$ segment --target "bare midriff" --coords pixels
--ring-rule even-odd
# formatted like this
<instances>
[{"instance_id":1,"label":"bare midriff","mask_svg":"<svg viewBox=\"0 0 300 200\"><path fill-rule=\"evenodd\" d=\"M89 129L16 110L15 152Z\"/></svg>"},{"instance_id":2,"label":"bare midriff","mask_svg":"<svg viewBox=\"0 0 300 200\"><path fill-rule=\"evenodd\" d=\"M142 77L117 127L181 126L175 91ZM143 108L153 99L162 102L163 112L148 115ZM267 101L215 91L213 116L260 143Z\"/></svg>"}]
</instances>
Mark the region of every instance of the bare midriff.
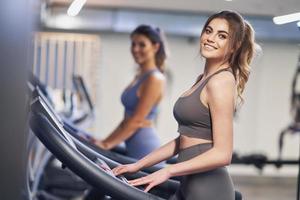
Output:
<instances>
[{"instance_id":1,"label":"bare midriff","mask_svg":"<svg viewBox=\"0 0 300 200\"><path fill-rule=\"evenodd\" d=\"M208 140L199 138L189 137L182 134L180 136L180 142L179 149L185 149L192 146L200 144L203 144L212 143L212 140Z\"/></svg>"}]
</instances>

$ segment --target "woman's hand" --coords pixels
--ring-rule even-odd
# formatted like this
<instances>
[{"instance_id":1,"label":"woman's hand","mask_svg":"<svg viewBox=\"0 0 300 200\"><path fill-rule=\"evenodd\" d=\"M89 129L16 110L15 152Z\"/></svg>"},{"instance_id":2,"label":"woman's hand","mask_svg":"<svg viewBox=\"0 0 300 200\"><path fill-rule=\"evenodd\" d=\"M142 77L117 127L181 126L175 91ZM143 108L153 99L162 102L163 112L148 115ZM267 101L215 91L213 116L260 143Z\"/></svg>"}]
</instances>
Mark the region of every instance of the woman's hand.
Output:
<instances>
[{"instance_id":1,"label":"woman's hand","mask_svg":"<svg viewBox=\"0 0 300 200\"><path fill-rule=\"evenodd\" d=\"M126 173L134 173L140 170L141 169L138 165L137 163L131 163L133 164L121 165L117 167L112 170L115 176L116 176Z\"/></svg>"},{"instance_id":2,"label":"woman's hand","mask_svg":"<svg viewBox=\"0 0 300 200\"><path fill-rule=\"evenodd\" d=\"M166 167L151 174L147 176L132 180L129 181L129 184L133 185L131 186L147 185L147 186L144 191L147 192L155 186L160 184L164 182L170 178L171 176L170 172L169 171L169 167Z\"/></svg>"}]
</instances>

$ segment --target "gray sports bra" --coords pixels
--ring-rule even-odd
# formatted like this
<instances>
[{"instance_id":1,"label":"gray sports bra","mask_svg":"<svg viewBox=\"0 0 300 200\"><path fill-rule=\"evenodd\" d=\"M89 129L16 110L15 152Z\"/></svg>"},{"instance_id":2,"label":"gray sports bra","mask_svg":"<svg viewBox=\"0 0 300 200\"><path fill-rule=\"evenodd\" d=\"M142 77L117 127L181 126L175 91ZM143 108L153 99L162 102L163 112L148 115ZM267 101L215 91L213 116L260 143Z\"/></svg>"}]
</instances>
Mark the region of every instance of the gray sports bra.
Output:
<instances>
[{"instance_id":1,"label":"gray sports bra","mask_svg":"<svg viewBox=\"0 0 300 200\"><path fill-rule=\"evenodd\" d=\"M223 71L230 71L230 68L226 68L217 71L208 77L190 94L186 96L179 97L175 104L173 109L173 113L175 118L178 123L178 132L183 135L190 137L199 138L208 140L212 140L212 128L211 117L209 109L201 102L200 97L200 93L211 77ZM201 80L203 76L201 75L200 79L193 85L196 85Z\"/></svg>"}]
</instances>

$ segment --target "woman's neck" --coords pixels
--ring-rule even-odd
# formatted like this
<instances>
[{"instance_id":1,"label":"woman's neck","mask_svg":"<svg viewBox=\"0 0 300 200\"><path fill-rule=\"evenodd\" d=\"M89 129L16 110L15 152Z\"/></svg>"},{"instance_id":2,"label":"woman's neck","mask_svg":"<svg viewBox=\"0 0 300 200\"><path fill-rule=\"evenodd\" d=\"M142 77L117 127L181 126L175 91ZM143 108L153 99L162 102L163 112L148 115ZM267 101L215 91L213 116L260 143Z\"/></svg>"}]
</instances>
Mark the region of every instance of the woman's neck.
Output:
<instances>
[{"instance_id":1,"label":"woman's neck","mask_svg":"<svg viewBox=\"0 0 300 200\"><path fill-rule=\"evenodd\" d=\"M222 61L210 60L206 60L203 76L205 77L209 76L217 71L221 69L227 68L229 67L229 63L228 62L224 62L222 59Z\"/></svg>"},{"instance_id":2,"label":"woman's neck","mask_svg":"<svg viewBox=\"0 0 300 200\"><path fill-rule=\"evenodd\" d=\"M148 63L141 64L140 67L140 73L142 74L149 71L156 69L157 69L155 62L146 62Z\"/></svg>"}]
</instances>

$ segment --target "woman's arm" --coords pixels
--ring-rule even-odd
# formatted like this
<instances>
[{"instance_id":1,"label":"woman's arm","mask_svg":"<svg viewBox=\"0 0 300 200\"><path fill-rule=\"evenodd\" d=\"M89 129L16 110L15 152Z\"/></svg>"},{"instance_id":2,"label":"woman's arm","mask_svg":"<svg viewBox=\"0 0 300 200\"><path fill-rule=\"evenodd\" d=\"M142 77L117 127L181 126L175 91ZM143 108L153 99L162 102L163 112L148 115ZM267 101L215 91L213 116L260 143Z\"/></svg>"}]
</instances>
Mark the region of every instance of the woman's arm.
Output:
<instances>
[{"instance_id":1,"label":"woman's arm","mask_svg":"<svg viewBox=\"0 0 300 200\"><path fill-rule=\"evenodd\" d=\"M177 138L171 141L152 152L137 162L132 164L124 165L119 166L113 169L113 171L115 175L119 175L125 173L133 173L147 167L152 166L175 155L178 153L179 149L179 143L180 138L178 136Z\"/></svg>"},{"instance_id":2,"label":"woman's arm","mask_svg":"<svg viewBox=\"0 0 300 200\"><path fill-rule=\"evenodd\" d=\"M139 165L140 169L155 165L156 164L168 159L177 154L178 154L179 150L180 136L175 139L160 147L141 159L136 163Z\"/></svg>"},{"instance_id":3,"label":"woman's arm","mask_svg":"<svg viewBox=\"0 0 300 200\"><path fill-rule=\"evenodd\" d=\"M145 119L151 110L154 105L158 102L162 95L165 82L163 75L159 74L155 74L150 76L149 76L143 85L141 89L139 100L138 104L133 115L129 117L122 121L122 122L106 139L102 141L102 144L105 149L111 149L123 141L127 139L132 136L137 129L146 125L150 122Z\"/></svg>"}]
</instances>

